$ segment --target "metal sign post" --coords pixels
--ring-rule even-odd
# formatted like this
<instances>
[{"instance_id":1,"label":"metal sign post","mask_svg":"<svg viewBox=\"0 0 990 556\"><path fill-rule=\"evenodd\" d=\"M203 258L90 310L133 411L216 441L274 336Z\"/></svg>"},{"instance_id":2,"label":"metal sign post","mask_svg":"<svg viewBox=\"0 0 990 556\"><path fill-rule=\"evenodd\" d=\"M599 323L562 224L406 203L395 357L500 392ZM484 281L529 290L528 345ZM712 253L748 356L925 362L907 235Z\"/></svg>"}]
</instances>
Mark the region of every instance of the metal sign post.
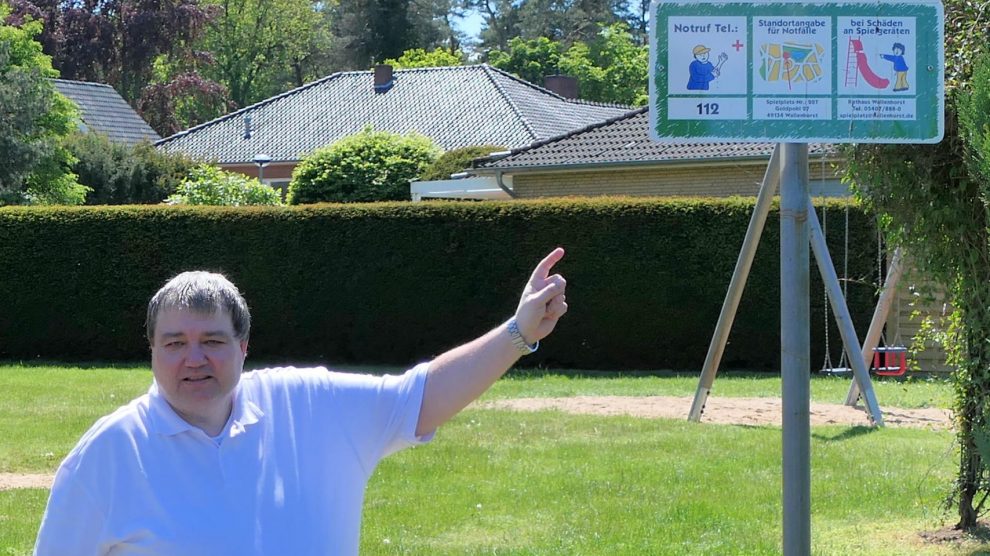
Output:
<instances>
[{"instance_id":1,"label":"metal sign post","mask_svg":"<svg viewBox=\"0 0 990 556\"><path fill-rule=\"evenodd\" d=\"M808 214L809 185L808 180L808 148L806 144L784 144L782 151L780 218L781 341L782 403L782 481L783 503L783 554L788 555L809 555L811 546L810 535L810 376L809 372L810 350L809 237Z\"/></svg>"}]
</instances>

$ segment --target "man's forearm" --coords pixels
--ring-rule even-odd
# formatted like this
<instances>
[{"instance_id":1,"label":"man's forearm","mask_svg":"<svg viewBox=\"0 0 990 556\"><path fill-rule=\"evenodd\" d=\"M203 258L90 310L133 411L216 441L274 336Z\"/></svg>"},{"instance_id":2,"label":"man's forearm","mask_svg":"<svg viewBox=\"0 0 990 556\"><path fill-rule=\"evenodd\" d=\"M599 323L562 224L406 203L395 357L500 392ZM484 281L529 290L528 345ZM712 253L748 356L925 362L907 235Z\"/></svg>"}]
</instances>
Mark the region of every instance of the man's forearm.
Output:
<instances>
[{"instance_id":1,"label":"man's forearm","mask_svg":"<svg viewBox=\"0 0 990 556\"><path fill-rule=\"evenodd\" d=\"M529 345L540 341L552 332L558 320L568 310L565 298L566 281L558 274L550 275L551 268L564 256L564 250L558 247L540 261L525 286L513 319L500 325L479 338L445 353L432 362L427 378L416 434L421 436L433 431L482 394L517 361L521 354L527 352Z\"/></svg>"},{"instance_id":2,"label":"man's forearm","mask_svg":"<svg viewBox=\"0 0 990 556\"><path fill-rule=\"evenodd\" d=\"M479 338L444 353L432 362L427 376L423 401L416 433L421 436L432 432L481 395L519 359L520 353L513 343L507 328L507 323L503 323Z\"/></svg>"}]
</instances>

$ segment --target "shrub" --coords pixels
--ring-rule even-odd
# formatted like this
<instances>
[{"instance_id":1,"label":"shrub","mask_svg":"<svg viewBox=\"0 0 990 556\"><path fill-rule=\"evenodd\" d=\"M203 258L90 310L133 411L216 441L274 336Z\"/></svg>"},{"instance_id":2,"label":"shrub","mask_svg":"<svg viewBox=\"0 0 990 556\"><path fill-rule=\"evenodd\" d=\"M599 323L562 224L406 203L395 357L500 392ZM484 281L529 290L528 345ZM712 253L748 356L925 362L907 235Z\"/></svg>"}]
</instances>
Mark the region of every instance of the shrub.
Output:
<instances>
[{"instance_id":1,"label":"shrub","mask_svg":"<svg viewBox=\"0 0 990 556\"><path fill-rule=\"evenodd\" d=\"M112 142L104 134L90 133L72 135L65 144L77 160L72 169L78 176L78 181L92 190L86 197L86 204L94 205L115 204L158 204L175 192L178 185L184 181L197 162L183 155L164 153L145 142L133 146Z\"/></svg>"},{"instance_id":2,"label":"shrub","mask_svg":"<svg viewBox=\"0 0 990 556\"><path fill-rule=\"evenodd\" d=\"M440 154L439 149L428 138L415 134L401 135L367 128L361 132L342 139L330 146L316 151L304 160L294 171L288 194L289 204L299 204L323 202L363 202L393 200L411 200L409 182L419 176Z\"/></svg>"},{"instance_id":3,"label":"shrub","mask_svg":"<svg viewBox=\"0 0 990 556\"><path fill-rule=\"evenodd\" d=\"M252 359L407 364L422 361L485 332L511 315L534 263L557 244L568 252L556 269L567 277L570 311L540 350L520 364L592 369L698 369L704 358L753 208L753 199L630 199L626 198L462 203L448 202L351 204L280 208L180 207L147 206L59 208L0 208L0 358L147 359L147 344L141 328L148 299L172 274L198 268L225 272L252 304ZM725 368L779 369L779 227L775 210L769 216L723 359ZM874 219L855 207L850 211L849 306L858 329L864 331L872 315L876 289L876 234ZM821 282L814 272L811 279L811 364L817 368L824 356L824 302ZM843 226L827 227L828 245L843 246ZM837 362L841 343L833 340L831 355ZM839 337L833 324L830 338ZM843 210L836 202L828 210Z\"/></svg>"},{"instance_id":4,"label":"shrub","mask_svg":"<svg viewBox=\"0 0 990 556\"><path fill-rule=\"evenodd\" d=\"M449 151L440 156L437 160L424 171L419 179L426 180L442 180L449 179L451 175L472 167L472 160L487 156L494 152L506 151L506 147L491 145L481 145L460 148Z\"/></svg>"},{"instance_id":5,"label":"shrub","mask_svg":"<svg viewBox=\"0 0 990 556\"><path fill-rule=\"evenodd\" d=\"M168 198L168 203L172 204L237 206L254 205L276 206L282 204L279 192L255 179L241 174L225 171L213 165L200 165L191 170L189 179L180 184L175 193Z\"/></svg>"}]
</instances>

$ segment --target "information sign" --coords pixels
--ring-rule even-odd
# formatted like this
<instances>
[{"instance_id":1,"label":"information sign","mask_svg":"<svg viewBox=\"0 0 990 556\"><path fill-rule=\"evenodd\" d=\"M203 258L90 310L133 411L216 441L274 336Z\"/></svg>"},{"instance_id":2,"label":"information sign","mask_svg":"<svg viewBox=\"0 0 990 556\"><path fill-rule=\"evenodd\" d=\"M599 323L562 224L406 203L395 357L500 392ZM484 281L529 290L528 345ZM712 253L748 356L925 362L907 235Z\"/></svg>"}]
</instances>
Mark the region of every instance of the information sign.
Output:
<instances>
[{"instance_id":1,"label":"information sign","mask_svg":"<svg viewBox=\"0 0 990 556\"><path fill-rule=\"evenodd\" d=\"M657 140L690 142L715 141L933 143L940 141L943 134L944 89L943 8L938 0L857 3L757 2L733 2L701 0L655 1L651 8L650 69L651 132Z\"/></svg>"}]
</instances>

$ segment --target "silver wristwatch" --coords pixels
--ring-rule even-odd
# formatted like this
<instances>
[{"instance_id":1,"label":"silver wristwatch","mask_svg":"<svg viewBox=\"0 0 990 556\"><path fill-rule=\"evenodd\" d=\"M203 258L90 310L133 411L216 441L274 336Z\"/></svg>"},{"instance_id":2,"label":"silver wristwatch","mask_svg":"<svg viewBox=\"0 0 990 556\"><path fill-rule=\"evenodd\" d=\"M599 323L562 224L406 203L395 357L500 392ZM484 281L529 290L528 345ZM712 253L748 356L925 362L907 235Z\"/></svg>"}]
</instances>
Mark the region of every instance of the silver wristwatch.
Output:
<instances>
[{"instance_id":1,"label":"silver wristwatch","mask_svg":"<svg viewBox=\"0 0 990 556\"><path fill-rule=\"evenodd\" d=\"M519 353L523 355L527 355L536 351L539 346L539 341L532 345L527 344L520 331L514 316L508 322L507 327L512 343Z\"/></svg>"}]
</instances>

